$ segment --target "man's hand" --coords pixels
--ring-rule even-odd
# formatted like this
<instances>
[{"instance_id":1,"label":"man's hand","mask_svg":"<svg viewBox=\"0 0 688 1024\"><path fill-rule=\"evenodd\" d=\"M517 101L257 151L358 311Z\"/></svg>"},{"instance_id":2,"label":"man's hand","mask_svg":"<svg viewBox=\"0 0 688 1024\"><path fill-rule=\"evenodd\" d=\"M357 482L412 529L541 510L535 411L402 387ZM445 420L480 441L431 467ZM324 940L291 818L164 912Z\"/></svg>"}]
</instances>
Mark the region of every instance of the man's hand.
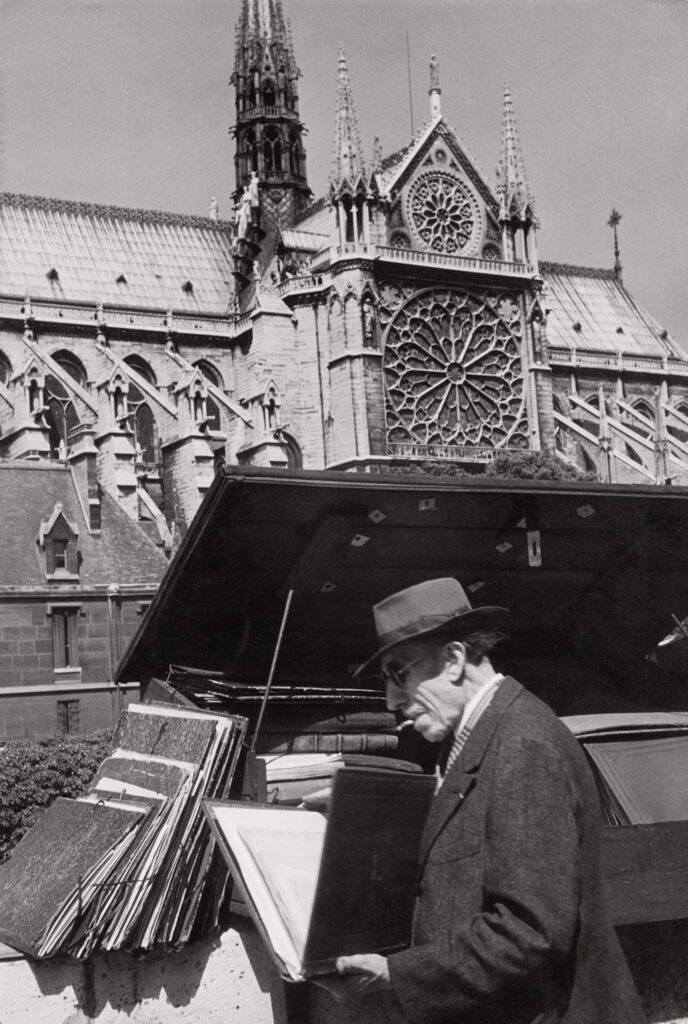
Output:
<instances>
[{"instance_id":1,"label":"man's hand","mask_svg":"<svg viewBox=\"0 0 688 1024\"><path fill-rule=\"evenodd\" d=\"M336 962L337 971L341 976L345 976L344 981L348 998L355 998L367 995L373 992L391 988L390 976L386 957L376 954L365 954L339 957Z\"/></svg>"}]
</instances>

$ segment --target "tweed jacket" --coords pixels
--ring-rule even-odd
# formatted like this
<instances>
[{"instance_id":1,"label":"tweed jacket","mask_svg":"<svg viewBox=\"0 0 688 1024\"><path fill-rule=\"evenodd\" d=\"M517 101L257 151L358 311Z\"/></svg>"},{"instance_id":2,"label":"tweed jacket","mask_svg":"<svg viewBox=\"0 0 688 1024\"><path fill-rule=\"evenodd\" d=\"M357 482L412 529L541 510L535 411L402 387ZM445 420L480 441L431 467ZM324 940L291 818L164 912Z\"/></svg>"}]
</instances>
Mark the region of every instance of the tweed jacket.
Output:
<instances>
[{"instance_id":1,"label":"tweed jacket","mask_svg":"<svg viewBox=\"0 0 688 1024\"><path fill-rule=\"evenodd\" d=\"M600 809L596 787L584 755L574 737L547 706L508 676L470 735L461 754L448 773L431 807L421 843L418 902L412 947L388 957L394 995L406 1019L413 1024L599 1024L640 1024L645 1020L625 958L604 910L598 869Z\"/></svg>"}]
</instances>

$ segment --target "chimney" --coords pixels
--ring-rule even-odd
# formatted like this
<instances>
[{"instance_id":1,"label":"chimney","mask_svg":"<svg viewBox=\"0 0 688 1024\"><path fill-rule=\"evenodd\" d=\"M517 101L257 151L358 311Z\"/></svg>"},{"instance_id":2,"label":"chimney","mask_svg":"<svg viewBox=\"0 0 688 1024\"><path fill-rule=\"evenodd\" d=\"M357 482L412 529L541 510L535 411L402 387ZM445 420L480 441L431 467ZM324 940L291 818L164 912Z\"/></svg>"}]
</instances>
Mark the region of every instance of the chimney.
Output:
<instances>
[{"instance_id":1,"label":"chimney","mask_svg":"<svg viewBox=\"0 0 688 1024\"><path fill-rule=\"evenodd\" d=\"M81 504L91 533L100 532L101 526L101 506L97 476L97 449L94 443L95 428L93 424L79 424L68 433L69 451L68 459Z\"/></svg>"}]
</instances>

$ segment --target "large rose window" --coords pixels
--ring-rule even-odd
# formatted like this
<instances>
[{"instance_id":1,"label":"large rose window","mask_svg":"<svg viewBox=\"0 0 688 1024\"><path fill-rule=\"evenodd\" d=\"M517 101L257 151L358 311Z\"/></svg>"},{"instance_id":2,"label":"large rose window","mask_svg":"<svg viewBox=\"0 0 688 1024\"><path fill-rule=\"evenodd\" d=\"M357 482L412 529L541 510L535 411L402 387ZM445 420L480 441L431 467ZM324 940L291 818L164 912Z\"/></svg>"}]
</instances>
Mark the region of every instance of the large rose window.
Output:
<instances>
[{"instance_id":1,"label":"large rose window","mask_svg":"<svg viewBox=\"0 0 688 1024\"><path fill-rule=\"evenodd\" d=\"M524 394L520 354L520 327L518 304L508 297L466 295L446 289L433 289L410 296L393 314L387 329L384 358L388 439L391 444L430 446L526 446Z\"/></svg>"},{"instance_id":2,"label":"large rose window","mask_svg":"<svg viewBox=\"0 0 688 1024\"><path fill-rule=\"evenodd\" d=\"M460 253L471 241L479 219L479 212L473 197L466 187L452 173L441 171L432 171L423 175L412 185L407 201L407 215L414 232L420 241L433 251L452 254Z\"/></svg>"}]
</instances>

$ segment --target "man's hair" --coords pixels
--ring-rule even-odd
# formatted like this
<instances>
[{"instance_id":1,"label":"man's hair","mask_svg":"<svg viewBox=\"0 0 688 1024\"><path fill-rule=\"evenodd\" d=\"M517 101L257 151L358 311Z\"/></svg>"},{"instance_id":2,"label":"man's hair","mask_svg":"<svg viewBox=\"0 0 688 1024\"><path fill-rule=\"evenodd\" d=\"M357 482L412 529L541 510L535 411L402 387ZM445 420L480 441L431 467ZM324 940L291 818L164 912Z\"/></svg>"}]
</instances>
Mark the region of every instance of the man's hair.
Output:
<instances>
[{"instance_id":1,"label":"man's hair","mask_svg":"<svg viewBox=\"0 0 688 1024\"><path fill-rule=\"evenodd\" d=\"M478 630L459 639L450 632L436 638L437 649L454 640L461 643L464 647L466 652L466 660L471 664L479 664L483 658L489 655L499 642L505 638L505 634L496 628L494 629Z\"/></svg>"},{"instance_id":2,"label":"man's hair","mask_svg":"<svg viewBox=\"0 0 688 1024\"><path fill-rule=\"evenodd\" d=\"M499 642L505 638L505 634L498 629L477 631L465 637L461 641L466 650L466 657L468 662L474 664L479 664L485 656L489 655Z\"/></svg>"}]
</instances>

